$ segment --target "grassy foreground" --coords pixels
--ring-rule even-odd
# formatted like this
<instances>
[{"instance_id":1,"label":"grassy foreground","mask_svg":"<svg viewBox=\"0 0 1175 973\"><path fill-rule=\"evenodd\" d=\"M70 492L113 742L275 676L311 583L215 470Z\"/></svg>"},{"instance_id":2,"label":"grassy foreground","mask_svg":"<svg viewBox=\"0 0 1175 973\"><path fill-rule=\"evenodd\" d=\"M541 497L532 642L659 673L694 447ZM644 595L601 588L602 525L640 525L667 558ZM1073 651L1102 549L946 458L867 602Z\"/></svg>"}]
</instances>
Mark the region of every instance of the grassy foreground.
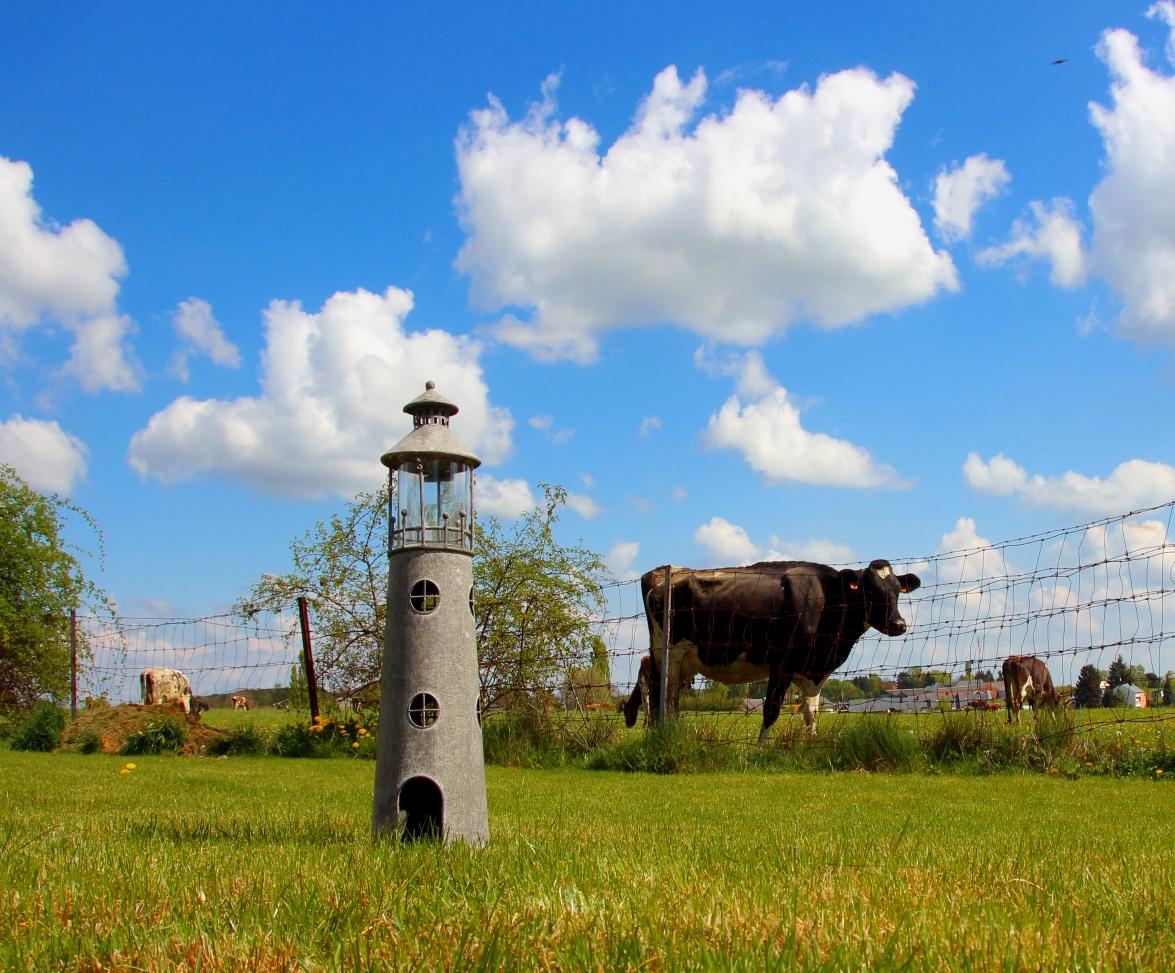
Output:
<instances>
[{"instance_id":1,"label":"grassy foreground","mask_svg":"<svg viewBox=\"0 0 1175 973\"><path fill-rule=\"evenodd\" d=\"M635 969L834 970L1170 970L1175 962L1175 795L1168 781L1023 775L968 776L744 773L659 776L603 772L487 769L493 840L485 850L369 843L372 761L140 757L125 774L126 757L28 754L0 750L0 965L5 970Z\"/></svg>"}]
</instances>

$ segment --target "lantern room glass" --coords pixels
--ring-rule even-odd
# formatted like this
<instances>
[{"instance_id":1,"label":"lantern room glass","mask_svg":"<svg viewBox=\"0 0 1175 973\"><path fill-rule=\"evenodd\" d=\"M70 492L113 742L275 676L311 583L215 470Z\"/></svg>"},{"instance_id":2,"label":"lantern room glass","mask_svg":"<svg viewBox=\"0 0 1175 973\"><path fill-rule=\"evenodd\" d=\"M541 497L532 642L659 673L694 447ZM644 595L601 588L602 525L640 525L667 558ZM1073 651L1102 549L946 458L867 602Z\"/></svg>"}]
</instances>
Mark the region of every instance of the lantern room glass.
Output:
<instances>
[{"instance_id":1,"label":"lantern room glass","mask_svg":"<svg viewBox=\"0 0 1175 973\"><path fill-rule=\"evenodd\" d=\"M391 547L396 548L419 546L473 550L472 469L464 463L445 457L424 457L401 462L395 471L391 516Z\"/></svg>"}]
</instances>

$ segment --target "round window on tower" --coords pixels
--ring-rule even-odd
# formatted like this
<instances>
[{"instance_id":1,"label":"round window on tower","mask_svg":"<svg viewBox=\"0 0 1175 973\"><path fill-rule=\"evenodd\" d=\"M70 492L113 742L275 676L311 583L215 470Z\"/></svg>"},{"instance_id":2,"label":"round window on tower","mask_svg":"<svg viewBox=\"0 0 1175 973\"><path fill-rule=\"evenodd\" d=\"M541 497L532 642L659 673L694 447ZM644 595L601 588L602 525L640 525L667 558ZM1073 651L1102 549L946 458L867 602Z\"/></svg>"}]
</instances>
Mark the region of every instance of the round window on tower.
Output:
<instances>
[{"instance_id":1,"label":"round window on tower","mask_svg":"<svg viewBox=\"0 0 1175 973\"><path fill-rule=\"evenodd\" d=\"M410 604L414 611L424 614L433 612L439 606L439 589L435 583L425 578L413 584L410 595Z\"/></svg>"},{"instance_id":2,"label":"round window on tower","mask_svg":"<svg viewBox=\"0 0 1175 973\"><path fill-rule=\"evenodd\" d=\"M408 710L409 721L418 728L427 728L435 724L439 716L439 704L436 698L430 693L418 693L412 698Z\"/></svg>"}]
</instances>

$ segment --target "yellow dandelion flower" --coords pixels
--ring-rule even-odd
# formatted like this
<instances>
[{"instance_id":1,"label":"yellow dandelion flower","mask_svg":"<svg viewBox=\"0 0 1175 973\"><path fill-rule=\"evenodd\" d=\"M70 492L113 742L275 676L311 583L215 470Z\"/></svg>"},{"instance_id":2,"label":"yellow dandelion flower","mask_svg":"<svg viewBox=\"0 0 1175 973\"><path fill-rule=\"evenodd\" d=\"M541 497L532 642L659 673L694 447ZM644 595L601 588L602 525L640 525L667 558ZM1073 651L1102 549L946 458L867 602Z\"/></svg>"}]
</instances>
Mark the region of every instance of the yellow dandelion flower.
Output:
<instances>
[{"instance_id":1,"label":"yellow dandelion flower","mask_svg":"<svg viewBox=\"0 0 1175 973\"><path fill-rule=\"evenodd\" d=\"M357 741L351 744L353 750L359 748L359 744Z\"/></svg>"},{"instance_id":2,"label":"yellow dandelion flower","mask_svg":"<svg viewBox=\"0 0 1175 973\"><path fill-rule=\"evenodd\" d=\"M1162 776L1164 772L1162 768L1156 768L1155 772L1156 776Z\"/></svg>"},{"instance_id":3,"label":"yellow dandelion flower","mask_svg":"<svg viewBox=\"0 0 1175 973\"><path fill-rule=\"evenodd\" d=\"M125 767L119 770L120 775L128 775L132 772Z\"/></svg>"},{"instance_id":4,"label":"yellow dandelion flower","mask_svg":"<svg viewBox=\"0 0 1175 973\"><path fill-rule=\"evenodd\" d=\"M124 765L126 769L132 771L136 768L136 764L132 762L129 762Z\"/></svg>"},{"instance_id":5,"label":"yellow dandelion flower","mask_svg":"<svg viewBox=\"0 0 1175 973\"><path fill-rule=\"evenodd\" d=\"M358 735L361 737L368 735L368 730L365 728L360 728L358 731Z\"/></svg>"},{"instance_id":6,"label":"yellow dandelion flower","mask_svg":"<svg viewBox=\"0 0 1175 973\"><path fill-rule=\"evenodd\" d=\"M323 720L321 716L314 716L312 721L316 724L320 724L324 721Z\"/></svg>"}]
</instances>

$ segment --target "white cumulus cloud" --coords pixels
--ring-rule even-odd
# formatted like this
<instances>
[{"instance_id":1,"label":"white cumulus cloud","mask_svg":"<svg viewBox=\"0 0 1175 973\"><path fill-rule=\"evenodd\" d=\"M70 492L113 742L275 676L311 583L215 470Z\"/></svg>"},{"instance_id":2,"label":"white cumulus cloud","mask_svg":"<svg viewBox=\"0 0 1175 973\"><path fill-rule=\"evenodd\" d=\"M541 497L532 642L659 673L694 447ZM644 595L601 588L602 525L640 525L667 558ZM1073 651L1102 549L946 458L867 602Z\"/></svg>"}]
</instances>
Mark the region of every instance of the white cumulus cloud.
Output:
<instances>
[{"instance_id":1,"label":"white cumulus cloud","mask_svg":"<svg viewBox=\"0 0 1175 973\"><path fill-rule=\"evenodd\" d=\"M643 418L638 433L640 437L645 438L649 437L652 433L662 428L662 420L657 416L648 416Z\"/></svg>"},{"instance_id":2,"label":"white cumulus cloud","mask_svg":"<svg viewBox=\"0 0 1175 973\"><path fill-rule=\"evenodd\" d=\"M846 487L899 489L909 486L892 467L879 463L865 450L848 442L820 433L808 432L801 424L800 410L783 387L774 382L764 383L761 377L766 374L759 354L752 352L745 356L746 371L755 376L754 387L762 390L757 398L744 400L737 394L728 399L717 413L711 416L701 439L707 449L731 449L741 454L749 465L769 484L792 482ZM746 387L747 381L740 377L740 385Z\"/></svg>"},{"instance_id":3,"label":"white cumulus cloud","mask_svg":"<svg viewBox=\"0 0 1175 973\"><path fill-rule=\"evenodd\" d=\"M955 165L940 171L935 180L933 203L936 227L945 240L963 239L970 236L974 214L985 201L1002 193L1011 179L1003 161L990 159L985 153L966 158L962 165Z\"/></svg>"},{"instance_id":4,"label":"white cumulus cloud","mask_svg":"<svg viewBox=\"0 0 1175 973\"><path fill-rule=\"evenodd\" d=\"M381 295L362 290L336 293L316 312L305 311L299 302L273 301L264 313L265 339L258 395L223 400L180 397L155 415L132 437L128 461L140 475L170 483L196 476L210 476L243 483L272 496L300 497L347 496L376 485L384 474L378 457L411 429L411 419L402 412L403 405L423 392L425 379L435 380L438 392L458 404L461 413L453 419L453 432L488 464L501 460L509 449L513 422L508 410L491 405L479 361L479 344L437 329L410 333L402 325L414 302L411 293L391 286Z\"/></svg>"},{"instance_id":5,"label":"white cumulus cloud","mask_svg":"<svg viewBox=\"0 0 1175 973\"><path fill-rule=\"evenodd\" d=\"M0 362L11 362L19 356L20 335L28 329L44 325L60 325L73 335L73 345L61 371L75 378L85 391L138 391L142 371L129 344L135 325L116 308L120 279L128 272L120 245L89 219L78 219L62 227L46 219L32 194L33 173L29 164L0 157Z\"/></svg>"},{"instance_id":6,"label":"white cumulus cloud","mask_svg":"<svg viewBox=\"0 0 1175 973\"><path fill-rule=\"evenodd\" d=\"M1015 495L1027 502L1043 506L1074 510L1093 515L1112 515L1163 503L1175 496L1175 467L1161 463L1135 459L1120 464L1105 478L1068 471L1057 477L1046 477L1040 474L1030 475L1018 464L1001 454L985 462L977 453L970 453L962 469L966 480L976 490L995 495Z\"/></svg>"},{"instance_id":7,"label":"white cumulus cloud","mask_svg":"<svg viewBox=\"0 0 1175 973\"><path fill-rule=\"evenodd\" d=\"M1118 28L1104 33L1097 51L1111 73L1111 106L1090 104L1091 119L1103 138L1106 154L1104 176L1089 199L1093 225L1091 251L1093 266L1123 300L1119 326L1125 336L1151 341L1175 342L1175 194L1172 190L1172 166L1175 155L1175 73L1147 68L1135 35ZM1147 13L1168 26L1166 57L1175 66L1175 4L1168 1L1154 4Z\"/></svg>"},{"instance_id":8,"label":"white cumulus cloud","mask_svg":"<svg viewBox=\"0 0 1175 973\"><path fill-rule=\"evenodd\" d=\"M741 90L729 111L697 118L708 88L701 69L686 83L670 66L658 74L631 127L606 149L589 121L557 118L554 96L557 78L547 78L542 99L520 120L511 120L497 99L472 115L458 137L459 215L467 236L457 266L472 276L473 296L483 307L511 309L497 326L497 336L542 358L595 359L599 335L614 327L675 322L711 339L747 344L759 343L803 319L828 328L855 323L870 314L921 303L958 285L950 255L935 251L886 157L915 85L897 73L882 79L864 68L842 71L774 98L758 90Z\"/></svg>"},{"instance_id":9,"label":"white cumulus cloud","mask_svg":"<svg viewBox=\"0 0 1175 973\"><path fill-rule=\"evenodd\" d=\"M1103 33L1096 52L1110 72L1109 105L1089 103L1090 119L1104 142L1103 177L1088 197L1090 238L1087 248L1073 202L1065 198L1030 203L1028 215L1014 223L1009 241L979 254L980 263L998 266L1021 258L1049 263L1051 281L1059 287L1074 288L1093 276L1107 283L1121 303L1116 325L1123 337L1145 342L1175 343L1175 194L1171 189L1172 160L1175 156L1175 72L1149 66L1135 34L1121 28ZM1151 6L1147 14L1167 27L1165 53L1168 63L1175 66L1175 2L1164 0Z\"/></svg>"},{"instance_id":10,"label":"white cumulus cloud","mask_svg":"<svg viewBox=\"0 0 1175 973\"><path fill-rule=\"evenodd\" d=\"M1035 201L1029 204L1030 217L1014 221L1011 237L1006 243L984 250L978 256L979 263L989 266L1000 266L1021 257L1042 260L1050 265L1050 279L1053 284L1066 288L1078 287L1085 279L1087 272L1087 258L1082 241L1082 230L1074 215L1071 201L1059 197L1048 204Z\"/></svg>"},{"instance_id":11,"label":"white cumulus cloud","mask_svg":"<svg viewBox=\"0 0 1175 973\"><path fill-rule=\"evenodd\" d=\"M566 497L566 506L585 519L593 519L602 513L602 509L598 503L588 495L575 493L568 493Z\"/></svg>"},{"instance_id":12,"label":"white cumulus cloud","mask_svg":"<svg viewBox=\"0 0 1175 973\"><path fill-rule=\"evenodd\" d=\"M631 580L640 576L640 572L633 567L634 563L640 551L640 543L633 541L619 541L611 548L606 556L605 560L609 568L616 577L621 580Z\"/></svg>"},{"instance_id":13,"label":"white cumulus cloud","mask_svg":"<svg viewBox=\"0 0 1175 973\"><path fill-rule=\"evenodd\" d=\"M860 559L851 547L823 538L812 538L801 541L786 541L772 535L767 551L761 556L767 560L800 560L837 565L858 563Z\"/></svg>"},{"instance_id":14,"label":"white cumulus cloud","mask_svg":"<svg viewBox=\"0 0 1175 973\"><path fill-rule=\"evenodd\" d=\"M715 516L695 530L693 536L694 541L710 555L726 563L741 564L751 563L760 557L760 549L750 538L745 529L719 516Z\"/></svg>"},{"instance_id":15,"label":"white cumulus cloud","mask_svg":"<svg viewBox=\"0 0 1175 973\"><path fill-rule=\"evenodd\" d=\"M36 491L66 494L85 476L87 448L80 439L64 431L56 421L28 419L18 414L0 423L0 464L9 465Z\"/></svg>"},{"instance_id":16,"label":"white cumulus cloud","mask_svg":"<svg viewBox=\"0 0 1175 973\"><path fill-rule=\"evenodd\" d=\"M180 343L171 361L170 369L183 383L189 380L189 360L192 356L201 355L207 357L216 365L235 369L241 366L241 356L239 350L225 335L222 328L213 315L211 306L206 300L192 297L180 302L172 318L173 326Z\"/></svg>"},{"instance_id":17,"label":"white cumulus cloud","mask_svg":"<svg viewBox=\"0 0 1175 973\"><path fill-rule=\"evenodd\" d=\"M536 501L528 483L521 479L498 479L487 473L479 471L476 478L475 508L477 513L512 520L520 517L535 507Z\"/></svg>"}]
</instances>

